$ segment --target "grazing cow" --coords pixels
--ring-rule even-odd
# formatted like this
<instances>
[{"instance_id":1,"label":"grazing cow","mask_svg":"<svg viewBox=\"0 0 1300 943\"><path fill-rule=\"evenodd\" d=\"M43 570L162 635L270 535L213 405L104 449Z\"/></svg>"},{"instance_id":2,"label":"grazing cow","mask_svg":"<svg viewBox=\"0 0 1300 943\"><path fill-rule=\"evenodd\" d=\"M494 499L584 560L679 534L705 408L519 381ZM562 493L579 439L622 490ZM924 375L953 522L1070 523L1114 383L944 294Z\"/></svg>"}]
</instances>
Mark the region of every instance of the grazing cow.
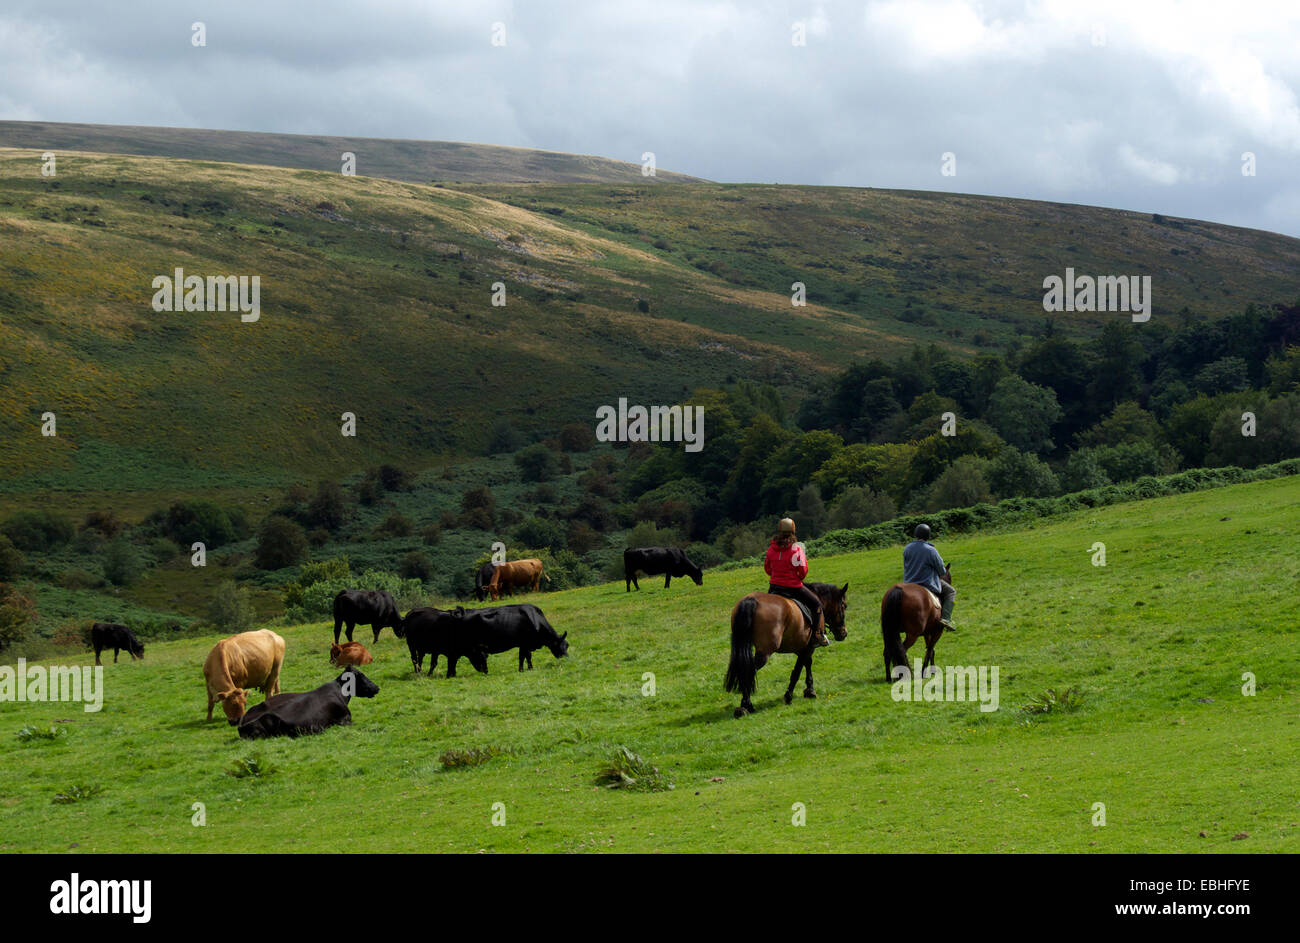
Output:
<instances>
[{"instance_id":1,"label":"grazing cow","mask_svg":"<svg viewBox=\"0 0 1300 943\"><path fill-rule=\"evenodd\" d=\"M479 673L487 673L487 652L481 643L476 643L464 624L456 620L443 618L448 612L428 607L421 607L410 611L397 631L398 637L406 639L415 673L420 673L425 654L432 656L428 675L432 675L440 655L445 656L448 663L447 678L455 677L457 661L465 656Z\"/></svg>"},{"instance_id":2,"label":"grazing cow","mask_svg":"<svg viewBox=\"0 0 1300 943\"><path fill-rule=\"evenodd\" d=\"M481 602L485 600L488 594L487 586L491 579L497 565L490 560L482 565L476 574L475 581L475 597L477 601Z\"/></svg>"},{"instance_id":3,"label":"grazing cow","mask_svg":"<svg viewBox=\"0 0 1300 943\"><path fill-rule=\"evenodd\" d=\"M360 642L346 642L341 645L335 644L331 646L330 655L330 664L338 667L357 666L373 663L373 657Z\"/></svg>"},{"instance_id":4,"label":"grazing cow","mask_svg":"<svg viewBox=\"0 0 1300 943\"><path fill-rule=\"evenodd\" d=\"M203 668L208 694L207 720L211 720L214 703L220 702L230 724L236 725L247 709L247 688L258 688L268 698L279 693L279 676L285 653L285 643L282 637L270 630L263 629L231 636L218 642L208 655Z\"/></svg>"},{"instance_id":5,"label":"grazing cow","mask_svg":"<svg viewBox=\"0 0 1300 943\"><path fill-rule=\"evenodd\" d=\"M550 583L550 578L544 574L542 560L534 558L503 563L496 567L486 588L494 601L499 600L502 588L509 588L512 596L514 587L526 586L533 591L538 591L540 580L544 578Z\"/></svg>"},{"instance_id":6,"label":"grazing cow","mask_svg":"<svg viewBox=\"0 0 1300 943\"><path fill-rule=\"evenodd\" d=\"M137 658L143 659L144 646L127 626L118 624L96 622L92 626L92 641L95 654L95 665L101 665L100 656L102 651L110 647L114 649L114 663L118 662L118 657L120 649L127 649L133 661Z\"/></svg>"},{"instance_id":7,"label":"grazing cow","mask_svg":"<svg viewBox=\"0 0 1300 943\"><path fill-rule=\"evenodd\" d=\"M518 648L519 671L523 671L525 663L532 670L532 653L542 647L549 648L556 658L564 657L568 651L567 634L558 635L537 606L526 604L467 610L461 607L448 611L430 609L414 611L429 614L421 617L417 624L430 638L432 646L423 651L448 654L448 677L454 677L456 659L465 654L481 673L487 673L486 655ZM408 614L406 629L409 634L414 626ZM420 670L415 650L412 646L413 664ZM482 664L476 662L474 656L480 657Z\"/></svg>"},{"instance_id":8,"label":"grazing cow","mask_svg":"<svg viewBox=\"0 0 1300 943\"><path fill-rule=\"evenodd\" d=\"M319 733L331 726L352 724L349 702L352 696L372 698L379 692L379 686L358 670L349 669L336 679L306 693L286 693L277 695L250 709L239 721L238 732L242 739L254 739L279 736L295 737Z\"/></svg>"},{"instance_id":9,"label":"grazing cow","mask_svg":"<svg viewBox=\"0 0 1300 943\"><path fill-rule=\"evenodd\" d=\"M346 623L347 641L352 641L354 625L359 624L371 624L376 644L383 626L392 627L395 632L402 620L395 600L389 592L381 590L342 590L336 596L333 603L334 627L334 643L338 644L342 625Z\"/></svg>"},{"instance_id":10,"label":"grazing cow","mask_svg":"<svg viewBox=\"0 0 1300 943\"><path fill-rule=\"evenodd\" d=\"M638 590L637 571L643 572L648 576L665 575L665 589L669 588L672 577L691 577L697 586L702 586L702 571L686 555L683 550L675 548L650 547L646 548L629 548L624 551L626 593L630 591L634 584Z\"/></svg>"}]
</instances>

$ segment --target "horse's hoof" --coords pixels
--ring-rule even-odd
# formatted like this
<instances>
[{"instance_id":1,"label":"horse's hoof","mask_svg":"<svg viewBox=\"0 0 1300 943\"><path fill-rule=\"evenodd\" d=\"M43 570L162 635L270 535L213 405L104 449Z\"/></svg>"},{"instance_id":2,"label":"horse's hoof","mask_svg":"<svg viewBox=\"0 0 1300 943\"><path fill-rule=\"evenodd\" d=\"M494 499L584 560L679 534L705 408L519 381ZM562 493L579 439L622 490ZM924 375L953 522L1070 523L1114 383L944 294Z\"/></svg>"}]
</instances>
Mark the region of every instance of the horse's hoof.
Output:
<instances>
[{"instance_id":1,"label":"horse's hoof","mask_svg":"<svg viewBox=\"0 0 1300 943\"><path fill-rule=\"evenodd\" d=\"M814 690L810 688L805 690L803 696L809 699L816 699L817 696Z\"/></svg>"},{"instance_id":2,"label":"horse's hoof","mask_svg":"<svg viewBox=\"0 0 1300 943\"><path fill-rule=\"evenodd\" d=\"M793 695L792 692L787 691L784 696L784 700L787 705L792 703L793 699Z\"/></svg>"},{"instance_id":3,"label":"horse's hoof","mask_svg":"<svg viewBox=\"0 0 1300 943\"><path fill-rule=\"evenodd\" d=\"M752 711L746 709L746 708L742 706L736 708L734 712L734 717L738 719L742 718Z\"/></svg>"}]
</instances>

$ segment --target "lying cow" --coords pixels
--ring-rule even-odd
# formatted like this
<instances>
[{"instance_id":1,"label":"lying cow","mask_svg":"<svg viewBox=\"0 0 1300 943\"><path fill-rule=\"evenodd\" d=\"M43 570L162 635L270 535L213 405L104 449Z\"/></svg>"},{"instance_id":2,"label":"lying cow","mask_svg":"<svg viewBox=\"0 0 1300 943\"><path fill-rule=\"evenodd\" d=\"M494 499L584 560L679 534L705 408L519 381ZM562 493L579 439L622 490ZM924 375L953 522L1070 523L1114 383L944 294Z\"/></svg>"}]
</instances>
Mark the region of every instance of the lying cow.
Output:
<instances>
[{"instance_id":1,"label":"lying cow","mask_svg":"<svg viewBox=\"0 0 1300 943\"><path fill-rule=\"evenodd\" d=\"M346 642L341 645L333 644L330 651L330 664L338 667L357 666L373 663L373 657L360 642Z\"/></svg>"},{"instance_id":2,"label":"lying cow","mask_svg":"<svg viewBox=\"0 0 1300 943\"><path fill-rule=\"evenodd\" d=\"M464 654L481 673L487 673L486 655L500 653L518 647L519 670L523 672L525 663L532 670L532 652L544 646L557 658L564 657L568 650L567 633L558 636L538 607L526 604L467 610L461 607L448 611L432 609L415 611L423 613L414 624L409 615L405 628L409 639L413 628L426 633L430 647L423 650L436 654L447 654L449 663L448 677L454 677L455 660ZM413 664L416 652L412 646Z\"/></svg>"},{"instance_id":3,"label":"lying cow","mask_svg":"<svg viewBox=\"0 0 1300 943\"><path fill-rule=\"evenodd\" d=\"M465 625L453 619L442 619L449 613L430 607L421 607L410 611L404 619L402 628L397 631L398 637L406 639L414 670L417 674L421 671L425 654L431 656L428 675L432 676L440 655L448 658L447 678L455 677L457 661L464 656L481 673L487 673L487 652L483 645L475 641Z\"/></svg>"},{"instance_id":4,"label":"lying cow","mask_svg":"<svg viewBox=\"0 0 1300 943\"><path fill-rule=\"evenodd\" d=\"M624 551L625 581L626 587L625 592L629 592L634 584L639 591L637 572L641 571L648 576L665 575L665 589L669 588L672 577L691 577L697 586L702 585L702 571L686 555L681 549L673 548L650 547L648 548L629 548Z\"/></svg>"},{"instance_id":5,"label":"lying cow","mask_svg":"<svg viewBox=\"0 0 1300 943\"><path fill-rule=\"evenodd\" d=\"M134 661L137 657L143 660L144 646L127 626L118 624L96 622L91 626L92 642L95 654L95 665L101 665L100 653L110 647L114 649L114 663L118 662L118 656L121 649L127 650Z\"/></svg>"},{"instance_id":6,"label":"lying cow","mask_svg":"<svg viewBox=\"0 0 1300 943\"><path fill-rule=\"evenodd\" d=\"M475 579L475 598L480 602L484 601L489 593L487 587L490 582L497 565L490 560L482 565L476 574Z\"/></svg>"},{"instance_id":7,"label":"lying cow","mask_svg":"<svg viewBox=\"0 0 1300 943\"><path fill-rule=\"evenodd\" d=\"M542 578L550 582L550 577L545 575L542 560L535 558L507 562L496 566L486 587L493 601L499 600L502 589L509 589L512 596L514 587L527 587L532 591L538 590Z\"/></svg>"},{"instance_id":8,"label":"lying cow","mask_svg":"<svg viewBox=\"0 0 1300 943\"><path fill-rule=\"evenodd\" d=\"M336 679L306 693L283 693L270 698L248 711L239 722L238 733L241 738L252 739L280 736L295 737L319 733L331 726L352 724L349 702L352 696L372 698L379 692L379 686L356 669L349 669Z\"/></svg>"},{"instance_id":9,"label":"lying cow","mask_svg":"<svg viewBox=\"0 0 1300 943\"><path fill-rule=\"evenodd\" d=\"M268 698L279 694L279 677L285 654L285 643L282 637L270 630L264 629L231 636L218 642L206 658L203 669L208 693L207 720L211 721L214 703L220 702L230 724L236 725L247 710L247 688L258 688Z\"/></svg>"},{"instance_id":10,"label":"lying cow","mask_svg":"<svg viewBox=\"0 0 1300 943\"><path fill-rule=\"evenodd\" d=\"M396 630L402 620L395 600L389 592L381 590L349 590L341 590L335 597L333 605L334 627L334 644L338 643L342 626L345 622L347 640L352 642L354 626L358 624L370 624L377 644L382 627L388 626Z\"/></svg>"}]
</instances>

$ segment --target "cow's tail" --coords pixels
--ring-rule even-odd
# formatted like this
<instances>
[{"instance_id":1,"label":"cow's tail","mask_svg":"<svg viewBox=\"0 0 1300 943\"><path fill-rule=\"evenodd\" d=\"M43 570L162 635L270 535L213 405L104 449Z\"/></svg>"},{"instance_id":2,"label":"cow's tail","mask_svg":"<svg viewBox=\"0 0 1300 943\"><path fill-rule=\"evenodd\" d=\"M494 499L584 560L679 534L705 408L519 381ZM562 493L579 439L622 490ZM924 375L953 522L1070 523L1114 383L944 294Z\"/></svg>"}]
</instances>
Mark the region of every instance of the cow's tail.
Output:
<instances>
[{"instance_id":1,"label":"cow's tail","mask_svg":"<svg viewBox=\"0 0 1300 943\"><path fill-rule=\"evenodd\" d=\"M756 672L754 656L753 627L754 616L757 608L757 600L747 596L737 606L732 618L731 654L723 688L729 692L738 691L746 701L754 693Z\"/></svg>"},{"instance_id":2,"label":"cow's tail","mask_svg":"<svg viewBox=\"0 0 1300 943\"><path fill-rule=\"evenodd\" d=\"M545 580L548 583L552 581L548 574L543 570L540 576L540 578Z\"/></svg>"},{"instance_id":3,"label":"cow's tail","mask_svg":"<svg viewBox=\"0 0 1300 943\"><path fill-rule=\"evenodd\" d=\"M881 627L884 646L884 656L887 679L892 680L892 667L907 665L907 657L900 638L902 627L901 611L904 592L901 586L896 585L887 592L882 604L881 617Z\"/></svg>"}]
</instances>

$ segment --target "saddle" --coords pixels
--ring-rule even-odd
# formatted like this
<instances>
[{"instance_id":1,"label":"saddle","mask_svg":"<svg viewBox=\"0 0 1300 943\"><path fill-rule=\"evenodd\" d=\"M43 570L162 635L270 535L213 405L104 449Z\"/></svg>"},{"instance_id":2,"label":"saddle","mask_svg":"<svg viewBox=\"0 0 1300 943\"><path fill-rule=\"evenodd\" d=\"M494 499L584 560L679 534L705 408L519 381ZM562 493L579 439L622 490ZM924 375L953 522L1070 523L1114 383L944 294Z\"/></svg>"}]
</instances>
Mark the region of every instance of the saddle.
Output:
<instances>
[{"instance_id":1,"label":"saddle","mask_svg":"<svg viewBox=\"0 0 1300 943\"><path fill-rule=\"evenodd\" d=\"M909 584L911 585L915 585L924 590L932 600L935 608L942 609L941 601L937 595L927 587L922 584Z\"/></svg>"},{"instance_id":2,"label":"saddle","mask_svg":"<svg viewBox=\"0 0 1300 943\"><path fill-rule=\"evenodd\" d=\"M783 597L794 604L801 613L807 623L814 626L816 625L813 615L806 604L798 600L787 597Z\"/></svg>"}]
</instances>

